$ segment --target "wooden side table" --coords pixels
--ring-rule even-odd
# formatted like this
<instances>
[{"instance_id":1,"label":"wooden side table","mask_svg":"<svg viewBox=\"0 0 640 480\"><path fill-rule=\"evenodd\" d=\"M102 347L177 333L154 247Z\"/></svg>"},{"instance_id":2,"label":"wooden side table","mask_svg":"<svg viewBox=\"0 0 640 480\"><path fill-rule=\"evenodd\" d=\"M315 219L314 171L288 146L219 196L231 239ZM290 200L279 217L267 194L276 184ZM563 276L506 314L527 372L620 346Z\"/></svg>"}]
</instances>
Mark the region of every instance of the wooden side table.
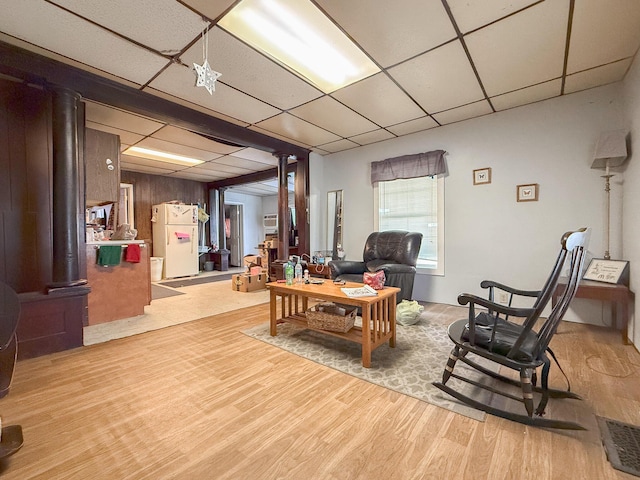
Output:
<instances>
[{"instance_id":1,"label":"wooden side table","mask_svg":"<svg viewBox=\"0 0 640 480\"><path fill-rule=\"evenodd\" d=\"M611 302L612 327L617 329L618 317L618 307L621 308L622 325L621 327L623 344L630 344L628 337L629 307L629 301L634 298L634 293L630 291L628 286L620 284L612 284L587 280L581 280L576 293L575 298L580 298L591 299ZM566 288L567 278L561 278L552 296L552 305L555 306L557 300L562 294Z\"/></svg>"}]
</instances>

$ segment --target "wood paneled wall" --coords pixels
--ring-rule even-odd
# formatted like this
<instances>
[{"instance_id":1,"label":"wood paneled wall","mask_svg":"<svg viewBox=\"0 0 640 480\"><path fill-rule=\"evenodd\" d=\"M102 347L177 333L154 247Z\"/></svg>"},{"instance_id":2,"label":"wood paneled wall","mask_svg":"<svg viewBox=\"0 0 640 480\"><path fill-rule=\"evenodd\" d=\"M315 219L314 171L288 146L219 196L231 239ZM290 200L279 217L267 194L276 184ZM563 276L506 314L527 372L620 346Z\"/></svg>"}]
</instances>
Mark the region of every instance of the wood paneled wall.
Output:
<instances>
[{"instance_id":1,"label":"wood paneled wall","mask_svg":"<svg viewBox=\"0 0 640 480\"><path fill-rule=\"evenodd\" d=\"M17 329L19 360L82 346L82 325L86 310L86 287L73 291L49 293L48 288L52 281L53 259L53 169L54 165L52 139L53 108L50 92L0 78L0 279L20 295L21 313ZM79 194L84 196L84 169L79 174ZM84 217L80 211L75 215L82 224ZM83 235L81 244L84 251Z\"/></svg>"},{"instance_id":2,"label":"wood paneled wall","mask_svg":"<svg viewBox=\"0 0 640 480\"><path fill-rule=\"evenodd\" d=\"M206 183L189 180L172 178L129 171L121 171L121 182L133 184L134 202L134 215L135 227L138 232L137 239L152 241L152 234L151 211L153 205L175 200L187 204L208 204L208 191ZM206 238L210 238L206 232Z\"/></svg>"},{"instance_id":3,"label":"wood paneled wall","mask_svg":"<svg viewBox=\"0 0 640 480\"><path fill-rule=\"evenodd\" d=\"M52 196L51 107L50 96L40 89L27 87L22 84L0 79L0 259L0 280L6 283L19 293L44 290L47 283L51 282L52 266Z\"/></svg>"}]
</instances>

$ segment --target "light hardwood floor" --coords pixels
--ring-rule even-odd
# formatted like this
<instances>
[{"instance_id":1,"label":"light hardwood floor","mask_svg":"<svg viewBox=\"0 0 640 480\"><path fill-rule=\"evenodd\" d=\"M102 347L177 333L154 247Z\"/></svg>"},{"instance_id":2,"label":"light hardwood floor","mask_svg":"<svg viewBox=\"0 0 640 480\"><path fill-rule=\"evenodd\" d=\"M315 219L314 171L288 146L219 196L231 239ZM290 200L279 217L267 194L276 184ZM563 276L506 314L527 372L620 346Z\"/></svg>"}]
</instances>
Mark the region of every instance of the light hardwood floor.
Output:
<instances>
[{"instance_id":1,"label":"light hardwood floor","mask_svg":"<svg viewBox=\"0 0 640 480\"><path fill-rule=\"evenodd\" d=\"M616 480L637 478L614 470L606 459L593 414L635 424L640 424L640 356L633 346L621 345L618 332L566 322L551 343L572 381L573 390L585 396L584 405L574 409L572 400L565 400L564 412L593 428L587 432L568 432L537 429L490 416L479 422L324 367L243 335L241 330L268 320L268 305L261 305L130 337L19 362L10 394L0 401L3 424L22 424L25 440L22 450L0 464L2 479L305 479L581 479ZM450 321L465 313L460 308L434 304L427 306L433 321ZM561 379L553 377L552 385L562 386Z\"/></svg>"}]
</instances>

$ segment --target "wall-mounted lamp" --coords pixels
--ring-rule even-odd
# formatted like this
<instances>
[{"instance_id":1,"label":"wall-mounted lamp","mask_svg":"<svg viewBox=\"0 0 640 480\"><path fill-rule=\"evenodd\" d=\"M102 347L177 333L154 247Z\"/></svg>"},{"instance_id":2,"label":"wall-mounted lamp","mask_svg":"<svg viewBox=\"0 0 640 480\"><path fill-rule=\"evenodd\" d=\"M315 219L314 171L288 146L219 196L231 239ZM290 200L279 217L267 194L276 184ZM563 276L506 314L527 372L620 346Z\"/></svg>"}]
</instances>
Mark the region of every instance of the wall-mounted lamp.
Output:
<instances>
[{"instance_id":1,"label":"wall-mounted lamp","mask_svg":"<svg viewBox=\"0 0 640 480\"><path fill-rule=\"evenodd\" d=\"M617 130L601 133L597 143L593 162L591 166L592 169L604 169L606 174L601 177L605 179L606 205L606 249L604 255L604 259L610 259L610 178L615 175L609 173L611 167L618 167L622 165L627 158L627 151L626 140L627 132L623 130Z\"/></svg>"}]
</instances>

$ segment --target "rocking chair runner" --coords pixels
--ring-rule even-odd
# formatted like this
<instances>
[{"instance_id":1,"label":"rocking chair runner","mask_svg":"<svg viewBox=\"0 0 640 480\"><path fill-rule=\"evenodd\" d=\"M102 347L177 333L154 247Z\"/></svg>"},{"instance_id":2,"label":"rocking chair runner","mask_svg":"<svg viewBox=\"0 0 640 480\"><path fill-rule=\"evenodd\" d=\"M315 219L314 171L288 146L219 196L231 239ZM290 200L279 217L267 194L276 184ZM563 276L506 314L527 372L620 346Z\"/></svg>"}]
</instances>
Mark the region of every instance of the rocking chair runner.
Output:
<instances>
[{"instance_id":1,"label":"rocking chair runner","mask_svg":"<svg viewBox=\"0 0 640 480\"><path fill-rule=\"evenodd\" d=\"M577 231L565 233L561 240L561 249L553 269L542 290L538 291L527 291L514 289L496 282L484 281L481 286L489 289L489 300L470 294L461 294L457 301L462 305L470 304L468 318L457 321L450 325L448 333L455 345L447 362L441 383L434 381L433 385L468 405L491 414L526 424L541 427L584 430L578 423L542 418L549 397L581 399L571 391L548 389L548 377L550 366L548 346L577 289L591 230L584 228ZM527 415L521 415L497 408L461 394L445 384L452 377L525 404ZM521 387L522 398L510 394L452 373L458 359L482 373L507 383ZM536 330L536 325L558 282L564 264L568 257L570 264L566 290L543 324ZM516 308L492 302L494 287L518 295L537 297L532 308ZM483 367L466 357L470 353L480 356L506 367L519 371L520 381L513 380ZM542 394L534 415L533 391ZM541 387L536 387L537 367L542 367ZM476 304L488 309L476 315ZM525 318L521 323L515 322L508 317Z\"/></svg>"}]
</instances>

